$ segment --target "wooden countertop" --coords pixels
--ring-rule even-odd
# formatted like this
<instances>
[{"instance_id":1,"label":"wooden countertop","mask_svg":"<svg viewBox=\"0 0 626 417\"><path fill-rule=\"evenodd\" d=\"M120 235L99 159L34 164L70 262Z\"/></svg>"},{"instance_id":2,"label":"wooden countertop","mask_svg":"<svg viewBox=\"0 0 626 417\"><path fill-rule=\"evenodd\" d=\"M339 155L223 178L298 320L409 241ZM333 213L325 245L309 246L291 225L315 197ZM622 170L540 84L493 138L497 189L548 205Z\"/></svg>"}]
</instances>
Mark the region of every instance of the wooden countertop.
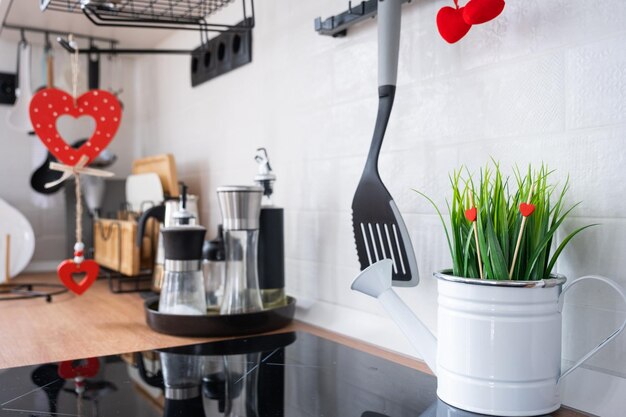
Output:
<instances>
[{"instance_id":1,"label":"wooden countertop","mask_svg":"<svg viewBox=\"0 0 626 417\"><path fill-rule=\"evenodd\" d=\"M137 293L111 294L105 280L99 280L81 297L68 293L54 297L50 304L43 298L9 301L0 301L0 369L4 368L88 357L109 355L148 350L218 340L218 338L186 338L164 335L153 331L146 325L142 298ZM291 325L277 332L302 331L311 333L387 359L426 373L431 373L423 362L344 336L294 320ZM14 282L58 282L55 273L21 275ZM586 415L562 407L553 417L580 417Z\"/></svg>"},{"instance_id":2,"label":"wooden countertop","mask_svg":"<svg viewBox=\"0 0 626 417\"><path fill-rule=\"evenodd\" d=\"M44 298L8 301L0 301L0 368L14 367L86 357L100 356L170 347L217 340L221 338L188 338L164 335L153 331L146 325L142 299L137 293L111 294L105 280L98 280L84 295L76 296L69 292L55 297L51 303L47 303ZM422 362L386 351L322 329L296 321L289 326L276 332L295 331L305 331L353 346L359 345L359 349L387 357L418 370L428 372L428 368ZM55 273L22 275L12 282L27 282L58 283Z\"/></svg>"}]
</instances>

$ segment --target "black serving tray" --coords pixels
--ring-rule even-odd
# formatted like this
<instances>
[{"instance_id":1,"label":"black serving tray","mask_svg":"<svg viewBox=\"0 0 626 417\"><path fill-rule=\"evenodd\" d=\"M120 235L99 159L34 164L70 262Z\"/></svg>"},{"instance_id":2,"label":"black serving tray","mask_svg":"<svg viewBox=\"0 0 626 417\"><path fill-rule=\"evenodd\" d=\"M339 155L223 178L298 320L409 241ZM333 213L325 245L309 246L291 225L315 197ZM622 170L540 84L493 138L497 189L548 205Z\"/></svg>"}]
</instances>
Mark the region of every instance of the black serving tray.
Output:
<instances>
[{"instance_id":1,"label":"black serving tray","mask_svg":"<svg viewBox=\"0 0 626 417\"><path fill-rule=\"evenodd\" d=\"M193 337L220 337L239 336L266 332L276 330L287 326L294 318L296 302L295 298L288 296L287 305L252 313L228 315L172 315L158 312L158 298L149 299L144 303L147 325L157 332L176 336Z\"/></svg>"}]
</instances>

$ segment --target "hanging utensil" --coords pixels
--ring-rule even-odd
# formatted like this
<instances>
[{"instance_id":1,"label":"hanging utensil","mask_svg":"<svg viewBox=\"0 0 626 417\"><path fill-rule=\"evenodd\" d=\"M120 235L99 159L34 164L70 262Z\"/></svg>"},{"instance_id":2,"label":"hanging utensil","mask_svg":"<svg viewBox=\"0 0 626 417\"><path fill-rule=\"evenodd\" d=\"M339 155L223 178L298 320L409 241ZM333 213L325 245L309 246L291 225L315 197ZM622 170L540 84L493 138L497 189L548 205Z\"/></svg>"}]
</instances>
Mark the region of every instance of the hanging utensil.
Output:
<instances>
[{"instance_id":1,"label":"hanging utensil","mask_svg":"<svg viewBox=\"0 0 626 417\"><path fill-rule=\"evenodd\" d=\"M31 194L31 203L35 206L42 209L48 208L54 203L44 195L53 193L57 191L61 188L62 184L53 189L47 189L43 186L49 182L55 181L61 177L62 173L57 171L53 171L49 169L49 162L57 162L39 140L34 140L31 150L31 163L34 171L31 177L31 186L35 192ZM37 92L46 88L54 88L54 61L52 45L48 33L45 33L45 45L43 51L41 62L41 74L45 84L40 87ZM30 130L29 135L35 136L35 132Z\"/></svg>"},{"instance_id":2,"label":"hanging utensil","mask_svg":"<svg viewBox=\"0 0 626 417\"><path fill-rule=\"evenodd\" d=\"M45 42L42 57L41 70L42 78L44 85L40 86L37 90L37 92L45 88L54 88L54 53L48 32L45 35Z\"/></svg>"},{"instance_id":3,"label":"hanging utensil","mask_svg":"<svg viewBox=\"0 0 626 417\"><path fill-rule=\"evenodd\" d=\"M44 54L46 61L46 84L47 88L54 88L54 54L50 40L48 34L46 34Z\"/></svg>"},{"instance_id":4,"label":"hanging utensil","mask_svg":"<svg viewBox=\"0 0 626 417\"><path fill-rule=\"evenodd\" d=\"M8 114L7 119L9 126L16 130L24 132L29 132L33 130L29 114L29 106L32 98L31 75L31 46L26 40L22 30L22 37L18 45L18 72L17 87L15 93L17 98L13 108Z\"/></svg>"},{"instance_id":5,"label":"hanging utensil","mask_svg":"<svg viewBox=\"0 0 626 417\"><path fill-rule=\"evenodd\" d=\"M379 101L378 112L372 141L364 170L353 199L352 208L353 228L361 270L382 259L391 259L393 263L393 281L395 285L406 286L413 286L418 284L418 271L415 256L408 231L397 206L381 179L378 170L378 158L393 105L396 87L399 48L402 0L378 0L378 79Z\"/></svg>"},{"instance_id":6,"label":"hanging utensil","mask_svg":"<svg viewBox=\"0 0 626 417\"><path fill-rule=\"evenodd\" d=\"M100 55L96 53L95 54L89 53L88 56L88 90L96 89L100 88ZM96 50L98 49L91 40L90 50Z\"/></svg>"},{"instance_id":7,"label":"hanging utensil","mask_svg":"<svg viewBox=\"0 0 626 417\"><path fill-rule=\"evenodd\" d=\"M109 65L109 91L114 94L120 103L123 109L124 105L120 98L121 94L123 93L123 89L121 86L122 72L121 63L119 55L113 54L108 55ZM115 43L111 43L110 49L115 50Z\"/></svg>"}]
</instances>

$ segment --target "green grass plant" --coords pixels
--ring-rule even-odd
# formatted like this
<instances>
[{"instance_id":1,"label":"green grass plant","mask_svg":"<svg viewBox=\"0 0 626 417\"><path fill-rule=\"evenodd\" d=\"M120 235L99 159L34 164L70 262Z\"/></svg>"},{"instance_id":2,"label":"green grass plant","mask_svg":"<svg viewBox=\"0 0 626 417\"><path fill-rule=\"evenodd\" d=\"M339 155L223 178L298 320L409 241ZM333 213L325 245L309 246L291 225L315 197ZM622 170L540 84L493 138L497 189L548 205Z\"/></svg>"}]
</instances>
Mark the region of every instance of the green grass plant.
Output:
<instances>
[{"instance_id":1,"label":"green grass plant","mask_svg":"<svg viewBox=\"0 0 626 417\"><path fill-rule=\"evenodd\" d=\"M510 278L514 280L537 280L548 278L564 249L577 234L594 225L586 225L571 232L557 245L555 240L557 231L567 217L578 204L565 208L565 196L569 186L569 177L561 188L550 183L551 171L543 164L538 170L528 166L527 170L514 169L513 179L503 176L499 163L494 161L481 170L477 180L463 167L450 175L452 194L451 200L446 202L449 214L449 227L436 203L422 192L415 190L433 205L443 225L452 259L452 272L455 276L480 279L478 251L483 269L483 278L493 280L508 280L523 217L520 211L520 205L527 202L529 195L531 204L535 206L534 212L527 218L515 264ZM473 223L466 218L466 210L472 208L472 200L477 208L476 224L477 228L477 240L474 235Z\"/></svg>"}]
</instances>

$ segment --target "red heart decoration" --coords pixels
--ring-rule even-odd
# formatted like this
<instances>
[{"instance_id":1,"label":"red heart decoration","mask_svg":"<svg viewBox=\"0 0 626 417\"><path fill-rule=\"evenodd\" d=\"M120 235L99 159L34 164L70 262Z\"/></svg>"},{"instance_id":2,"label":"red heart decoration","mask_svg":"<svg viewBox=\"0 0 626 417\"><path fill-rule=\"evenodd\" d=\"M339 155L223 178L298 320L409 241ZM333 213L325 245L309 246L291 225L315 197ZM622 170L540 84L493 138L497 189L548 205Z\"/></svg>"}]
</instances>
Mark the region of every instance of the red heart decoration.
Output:
<instances>
[{"instance_id":1,"label":"red heart decoration","mask_svg":"<svg viewBox=\"0 0 626 417\"><path fill-rule=\"evenodd\" d=\"M78 377L88 378L96 376L98 372L100 367L100 361L96 358L89 358L87 359L83 359L86 363L74 366L74 361L70 360L61 362L58 367L58 373L61 378L66 379L72 379Z\"/></svg>"},{"instance_id":2,"label":"red heart decoration","mask_svg":"<svg viewBox=\"0 0 626 417\"><path fill-rule=\"evenodd\" d=\"M95 281L98 275L99 270L99 266L94 260L83 260L80 264L76 264L73 260L69 259L62 262L57 269L57 273L62 283L71 291L78 295L82 295ZM78 284L73 278L73 274L80 274L84 272L85 276Z\"/></svg>"},{"instance_id":3,"label":"red heart decoration","mask_svg":"<svg viewBox=\"0 0 626 417\"><path fill-rule=\"evenodd\" d=\"M535 205L532 204L522 203L520 205L520 211L522 215L522 216L527 217L531 215L534 211L535 209Z\"/></svg>"},{"instance_id":4,"label":"red heart decoration","mask_svg":"<svg viewBox=\"0 0 626 417\"><path fill-rule=\"evenodd\" d=\"M503 11L505 4L504 0L472 0L464 7L463 18L466 23L472 25L481 24L489 21L495 18Z\"/></svg>"},{"instance_id":5,"label":"red heart decoration","mask_svg":"<svg viewBox=\"0 0 626 417\"><path fill-rule=\"evenodd\" d=\"M462 7L458 9L451 7L443 7L438 13L436 18L438 30L443 39L452 44L458 41L466 35L472 26L466 23L463 17L463 12L464 8Z\"/></svg>"},{"instance_id":6,"label":"red heart decoration","mask_svg":"<svg viewBox=\"0 0 626 417\"><path fill-rule=\"evenodd\" d=\"M474 222L476 220L477 216L477 211L476 207L474 207L465 211L465 215L466 219L470 222Z\"/></svg>"},{"instance_id":7,"label":"red heart decoration","mask_svg":"<svg viewBox=\"0 0 626 417\"><path fill-rule=\"evenodd\" d=\"M103 90L91 90L82 95L75 100L71 95L61 90L53 88L48 88L40 91L33 96L30 105L30 117L35 132L46 147L59 161L66 165L74 166L84 154L89 158L88 163L95 159L101 151L105 149L115 135L121 122L121 105L115 96ZM90 139L78 149L72 148L60 135L56 127L57 119L65 114L77 118L83 116L91 116L95 120L96 128Z\"/></svg>"}]
</instances>

